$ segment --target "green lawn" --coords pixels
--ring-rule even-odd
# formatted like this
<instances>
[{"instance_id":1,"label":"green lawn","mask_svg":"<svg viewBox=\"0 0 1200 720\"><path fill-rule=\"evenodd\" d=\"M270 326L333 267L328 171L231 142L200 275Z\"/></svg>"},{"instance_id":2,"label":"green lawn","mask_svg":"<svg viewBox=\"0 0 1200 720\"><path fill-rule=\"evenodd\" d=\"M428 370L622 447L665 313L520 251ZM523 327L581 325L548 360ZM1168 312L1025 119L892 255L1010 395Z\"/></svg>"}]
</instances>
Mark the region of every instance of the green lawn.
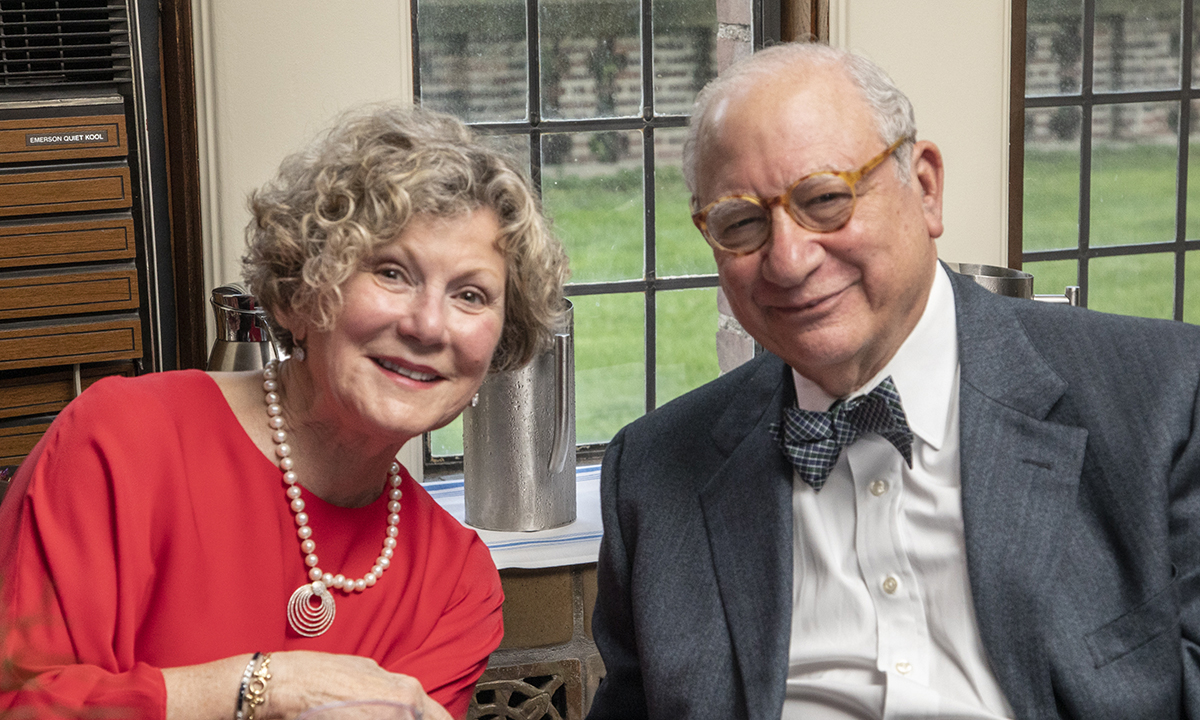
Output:
<instances>
[{"instance_id":1,"label":"green lawn","mask_svg":"<svg viewBox=\"0 0 1200 720\"><path fill-rule=\"evenodd\" d=\"M1175 224L1176 170L1176 147L1170 144L1095 148L1092 154L1090 244L1096 246L1173 241ZM1026 250L1074 248L1078 243L1079 151L1027 149L1025 161L1024 234ZM1167 253L1099 259L1088 262L1089 307L1102 311L1156 318L1173 317L1174 255ZM1069 284L1078 284L1078 265L1072 261L1026 263L1024 268L1035 275L1035 292L1054 293ZM1200 146L1190 149L1189 166L1187 238L1200 238ZM1184 320L1200 322L1200 261L1189 254L1186 265Z\"/></svg>"}]
</instances>

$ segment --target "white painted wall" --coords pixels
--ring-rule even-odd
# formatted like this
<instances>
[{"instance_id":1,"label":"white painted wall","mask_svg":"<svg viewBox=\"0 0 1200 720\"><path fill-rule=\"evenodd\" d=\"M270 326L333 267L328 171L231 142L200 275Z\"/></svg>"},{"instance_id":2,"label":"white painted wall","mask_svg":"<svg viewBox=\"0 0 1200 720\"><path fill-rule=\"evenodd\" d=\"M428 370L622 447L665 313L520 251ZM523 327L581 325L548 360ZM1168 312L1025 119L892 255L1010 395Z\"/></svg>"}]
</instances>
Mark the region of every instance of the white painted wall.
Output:
<instances>
[{"instance_id":1,"label":"white painted wall","mask_svg":"<svg viewBox=\"0 0 1200 720\"><path fill-rule=\"evenodd\" d=\"M942 150L946 164L945 233L938 243L940 256L947 261L1007 266L1008 162L1011 0L830 0L830 43L859 52L881 65L914 103L919 138L935 141Z\"/></svg>"},{"instance_id":2,"label":"white painted wall","mask_svg":"<svg viewBox=\"0 0 1200 720\"><path fill-rule=\"evenodd\" d=\"M193 0L201 151L202 203L205 211L206 269L210 287L240 280L240 261L249 214L245 206L248 193L271 178L285 155L300 149L341 111L364 101L411 99L409 5L406 0L358 0L351 4L309 0Z\"/></svg>"}]
</instances>

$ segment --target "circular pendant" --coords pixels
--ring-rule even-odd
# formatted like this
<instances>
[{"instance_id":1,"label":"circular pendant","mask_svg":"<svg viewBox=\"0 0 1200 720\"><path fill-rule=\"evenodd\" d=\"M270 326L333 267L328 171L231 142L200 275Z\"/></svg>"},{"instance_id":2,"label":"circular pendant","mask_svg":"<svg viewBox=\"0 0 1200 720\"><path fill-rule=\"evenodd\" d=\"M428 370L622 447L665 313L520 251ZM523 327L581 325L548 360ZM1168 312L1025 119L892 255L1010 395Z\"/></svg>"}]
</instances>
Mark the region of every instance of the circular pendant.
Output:
<instances>
[{"instance_id":1,"label":"circular pendant","mask_svg":"<svg viewBox=\"0 0 1200 720\"><path fill-rule=\"evenodd\" d=\"M336 611L333 597L322 582L318 581L300 586L292 595L288 604L288 621L293 630L302 636L313 637L323 634L332 624ZM318 603L315 607L313 603L315 599Z\"/></svg>"}]
</instances>

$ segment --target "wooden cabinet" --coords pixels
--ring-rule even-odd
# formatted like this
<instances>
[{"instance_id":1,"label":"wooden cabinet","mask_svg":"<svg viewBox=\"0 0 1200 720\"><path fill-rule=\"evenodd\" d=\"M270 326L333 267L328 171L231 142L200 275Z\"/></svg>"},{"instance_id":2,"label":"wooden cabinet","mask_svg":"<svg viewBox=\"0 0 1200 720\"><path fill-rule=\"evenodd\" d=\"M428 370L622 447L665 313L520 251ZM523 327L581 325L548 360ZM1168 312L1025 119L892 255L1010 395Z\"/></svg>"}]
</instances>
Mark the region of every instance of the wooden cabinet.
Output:
<instances>
[{"instance_id":1,"label":"wooden cabinet","mask_svg":"<svg viewBox=\"0 0 1200 720\"><path fill-rule=\"evenodd\" d=\"M126 157L128 153L128 142L125 130L125 119L122 113L90 116L43 117L15 120L0 120L0 163L33 163L71 159L89 159L103 157Z\"/></svg>"},{"instance_id":2,"label":"wooden cabinet","mask_svg":"<svg viewBox=\"0 0 1200 720\"><path fill-rule=\"evenodd\" d=\"M134 375L143 356L141 298L135 223L131 211L134 192L127 155L129 147L122 100L115 96L73 107L47 102L44 114L25 108L19 118L0 120L0 466L19 464L46 430L54 415L84 388L108 374Z\"/></svg>"},{"instance_id":3,"label":"wooden cabinet","mask_svg":"<svg viewBox=\"0 0 1200 720\"><path fill-rule=\"evenodd\" d=\"M90 215L82 219L49 219L37 222L13 221L0 221L0 269L119 260L133 260L136 253L133 222L129 213L110 215Z\"/></svg>"},{"instance_id":4,"label":"wooden cabinet","mask_svg":"<svg viewBox=\"0 0 1200 720\"><path fill-rule=\"evenodd\" d=\"M53 169L41 169L30 172L0 170L0 216L7 216L109 210L127 208L132 204L129 167L122 162L97 166L59 166Z\"/></svg>"},{"instance_id":5,"label":"wooden cabinet","mask_svg":"<svg viewBox=\"0 0 1200 720\"><path fill-rule=\"evenodd\" d=\"M48 428L50 423L50 419L40 419L34 421L0 428L0 466L19 465L34 447Z\"/></svg>"},{"instance_id":6,"label":"wooden cabinet","mask_svg":"<svg viewBox=\"0 0 1200 720\"><path fill-rule=\"evenodd\" d=\"M59 412L77 395L76 378L72 369L35 370L8 374L11 376L0 381L0 419L19 418L26 416L49 415ZM133 376L135 368L132 362L126 361L85 366L81 368L78 391L82 391L101 378L111 375Z\"/></svg>"}]
</instances>

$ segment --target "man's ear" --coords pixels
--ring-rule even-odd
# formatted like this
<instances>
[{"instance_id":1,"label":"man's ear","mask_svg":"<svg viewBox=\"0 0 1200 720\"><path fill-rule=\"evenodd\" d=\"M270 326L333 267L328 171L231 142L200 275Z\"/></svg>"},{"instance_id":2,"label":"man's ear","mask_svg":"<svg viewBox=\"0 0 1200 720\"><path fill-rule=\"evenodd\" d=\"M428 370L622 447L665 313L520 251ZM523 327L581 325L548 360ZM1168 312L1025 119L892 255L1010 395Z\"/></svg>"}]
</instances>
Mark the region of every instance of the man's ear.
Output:
<instances>
[{"instance_id":1,"label":"man's ear","mask_svg":"<svg viewBox=\"0 0 1200 720\"><path fill-rule=\"evenodd\" d=\"M919 141L914 144L912 155L912 176L915 181L916 189L920 194L923 213L930 238L937 238L943 233L942 210L944 179L944 169L942 156L938 147L930 141Z\"/></svg>"}]
</instances>

